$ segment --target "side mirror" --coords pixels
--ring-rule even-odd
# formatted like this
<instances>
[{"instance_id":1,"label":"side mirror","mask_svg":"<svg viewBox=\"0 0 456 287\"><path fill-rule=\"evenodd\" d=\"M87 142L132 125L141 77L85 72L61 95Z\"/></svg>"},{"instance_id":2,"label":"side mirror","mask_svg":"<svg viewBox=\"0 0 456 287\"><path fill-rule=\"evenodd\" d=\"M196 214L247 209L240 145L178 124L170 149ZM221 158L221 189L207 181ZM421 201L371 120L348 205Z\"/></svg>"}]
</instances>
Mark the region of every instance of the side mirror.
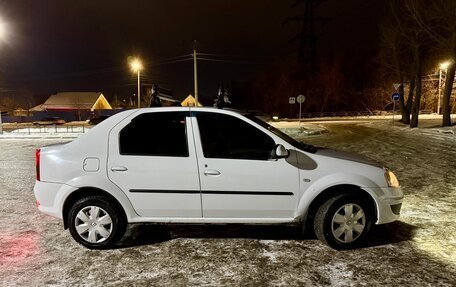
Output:
<instances>
[{"instance_id":1,"label":"side mirror","mask_svg":"<svg viewBox=\"0 0 456 287\"><path fill-rule=\"evenodd\" d=\"M290 154L289 150L286 149L283 145L279 144L277 144L272 152L272 159L287 158L288 158Z\"/></svg>"}]
</instances>

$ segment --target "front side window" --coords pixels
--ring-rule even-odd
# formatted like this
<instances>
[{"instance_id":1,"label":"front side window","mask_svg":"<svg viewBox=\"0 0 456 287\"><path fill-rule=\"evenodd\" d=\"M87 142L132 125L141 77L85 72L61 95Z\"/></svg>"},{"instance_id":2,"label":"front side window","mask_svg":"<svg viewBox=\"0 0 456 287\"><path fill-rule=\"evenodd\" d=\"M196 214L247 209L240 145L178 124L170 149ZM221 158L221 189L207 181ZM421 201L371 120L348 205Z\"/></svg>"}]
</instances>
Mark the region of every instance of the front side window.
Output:
<instances>
[{"instance_id":1,"label":"front side window","mask_svg":"<svg viewBox=\"0 0 456 287\"><path fill-rule=\"evenodd\" d=\"M182 112L157 112L153 113L144 113L137 116L125 127L121 130L119 138L120 151L120 155L160 156L185 157L189 156L186 132L186 113Z\"/></svg>"},{"instance_id":2,"label":"front side window","mask_svg":"<svg viewBox=\"0 0 456 287\"><path fill-rule=\"evenodd\" d=\"M200 132L203 151L205 158L212 158L242 159L251 160L268 160L276 144L273 139L255 127L240 119L229 115L213 113L197 113L198 124Z\"/></svg>"}]
</instances>

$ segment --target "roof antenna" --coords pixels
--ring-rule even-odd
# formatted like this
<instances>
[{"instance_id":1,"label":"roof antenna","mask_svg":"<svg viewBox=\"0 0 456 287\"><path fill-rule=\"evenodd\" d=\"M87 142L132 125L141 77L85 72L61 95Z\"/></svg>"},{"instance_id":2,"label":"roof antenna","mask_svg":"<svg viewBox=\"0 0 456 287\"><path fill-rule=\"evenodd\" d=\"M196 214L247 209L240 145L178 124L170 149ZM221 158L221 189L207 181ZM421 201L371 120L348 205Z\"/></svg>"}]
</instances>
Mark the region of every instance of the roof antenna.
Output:
<instances>
[{"instance_id":1,"label":"roof antenna","mask_svg":"<svg viewBox=\"0 0 456 287\"><path fill-rule=\"evenodd\" d=\"M160 92L159 87L155 84L153 84L152 87L152 93L149 107L162 107L161 99L159 97Z\"/></svg>"},{"instance_id":2,"label":"roof antenna","mask_svg":"<svg viewBox=\"0 0 456 287\"><path fill-rule=\"evenodd\" d=\"M228 93L227 89L224 88L222 84L219 88L217 95L217 96L214 100L214 107L221 109L225 108L228 104L232 104L231 103L228 97Z\"/></svg>"}]
</instances>

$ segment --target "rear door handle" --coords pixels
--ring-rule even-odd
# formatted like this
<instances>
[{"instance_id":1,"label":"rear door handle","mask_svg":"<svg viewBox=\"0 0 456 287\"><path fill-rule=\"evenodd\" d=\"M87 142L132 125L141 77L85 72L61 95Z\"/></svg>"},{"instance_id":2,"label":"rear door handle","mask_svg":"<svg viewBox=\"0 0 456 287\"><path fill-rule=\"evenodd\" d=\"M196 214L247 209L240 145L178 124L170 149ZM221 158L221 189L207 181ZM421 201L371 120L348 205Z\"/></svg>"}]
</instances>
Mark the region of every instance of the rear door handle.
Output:
<instances>
[{"instance_id":1,"label":"rear door handle","mask_svg":"<svg viewBox=\"0 0 456 287\"><path fill-rule=\"evenodd\" d=\"M204 175L209 176L217 176L221 174L219 171L215 170L205 170L204 173Z\"/></svg>"},{"instance_id":2,"label":"rear door handle","mask_svg":"<svg viewBox=\"0 0 456 287\"><path fill-rule=\"evenodd\" d=\"M129 170L126 167L122 166L115 166L111 167L111 170L114 172L123 172Z\"/></svg>"}]
</instances>

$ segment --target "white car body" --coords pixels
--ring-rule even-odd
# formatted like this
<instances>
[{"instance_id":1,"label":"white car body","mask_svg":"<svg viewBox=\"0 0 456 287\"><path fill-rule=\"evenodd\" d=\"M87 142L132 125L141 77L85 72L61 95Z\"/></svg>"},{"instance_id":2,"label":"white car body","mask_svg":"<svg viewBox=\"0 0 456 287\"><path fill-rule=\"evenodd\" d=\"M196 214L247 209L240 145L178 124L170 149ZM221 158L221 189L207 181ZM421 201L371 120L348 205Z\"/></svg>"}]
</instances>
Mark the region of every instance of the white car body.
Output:
<instances>
[{"instance_id":1,"label":"white car body","mask_svg":"<svg viewBox=\"0 0 456 287\"><path fill-rule=\"evenodd\" d=\"M380 225L399 219L399 211L393 212L392 206L401 206L403 195L400 187L390 187L385 177L385 168L360 158L325 149L321 149L314 153L299 149L264 127L236 112L211 108L168 107L124 111L107 119L76 140L65 144L45 147L40 150L39 169L40 180L36 181L34 192L39 205L39 210L49 215L60 218L65 218L65 201L73 194L85 188L97 189L112 196L123 208L128 223L150 222L159 223L239 223L252 224L289 223L305 220L312 202L322 193L336 186L354 186L369 195L375 204L375 222ZM244 121L271 137L276 144L282 145L291 152L289 157L262 161L237 159L205 158L202 148L198 119L189 113L202 112L224 114ZM189 157L145 156L123 155L119 153L119 132L134 118L143 113L174 112L189 112L185 122Z\"/></svg>"}]
</instances>

